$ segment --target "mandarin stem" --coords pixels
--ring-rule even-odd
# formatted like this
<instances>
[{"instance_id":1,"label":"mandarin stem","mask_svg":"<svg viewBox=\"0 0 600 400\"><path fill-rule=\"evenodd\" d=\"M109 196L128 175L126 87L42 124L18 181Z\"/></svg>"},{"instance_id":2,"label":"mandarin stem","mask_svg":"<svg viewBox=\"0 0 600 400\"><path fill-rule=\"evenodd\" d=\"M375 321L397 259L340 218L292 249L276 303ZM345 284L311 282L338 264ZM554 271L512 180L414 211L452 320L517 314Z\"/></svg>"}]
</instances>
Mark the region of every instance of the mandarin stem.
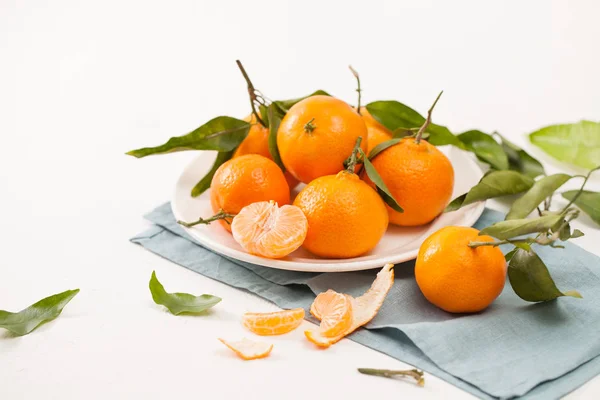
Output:
<instances>
[{"instance_id":1,"label":"mandarin stem","mask_svg":"<svg viewBox=\"0 0 600 400\"><path fill-rule=\"evenodd\" d=\"M359 136L356 141L354 147L350 156L346 162L346 170L351 173L354 173L356 165L358 164L359 160L359 155L360 147L362 140L362 136Z\"/></svg>"},{"instance_id":2,"label":"mandarin stem","mask_svg":"<svg viewBox=\"0 0 600 400\"><path fill-rule=\"evenodd\" d=\"M434 108L443 93L443 89L438 95L434 102L428 111L427 117L424 123L419 130L415 138L415 143L419 144L423 135L423 134L431 122L431 115Z\"/></svg>"},{"instance_id":3,"label":"mandarin stem","mask_svg":"<svg viewBox=\"0 0 600 400\"><path fill-rule=\"evenodd\" d=\"M262 126L266 128L267 126L260 116L256 109L255 105L255 101L257 100L256 90L253 85L247 73L240 60L235 60L243 76L247 83L248 87L248 92L250 100L252 112L256 119Z\"/></svg>"},{"instance_id":4,"label":"mandarin stem","mask_svg":"<svg viewBox=\"0 0 600 400\"><path fill-rule=\"evenodd\" d=\"M353 67L349 65L349 68L356 79L357 81L357 87L356 91L358 92L358 103L356 109L357 112L360 116L361 100L362 92L361 87L360 78L358 73Z\"/></svg>"},{"instance_id":5,"label":"mandarin stem","mask_svg":"<svg viewBox=\"0 0 600 400\"><path fill-rule=\"evenodd\" d=\"M571 205L575 203L575 202L579 197L582 193L585 186L592 173L595 171L600 170L600 166L597 166L589 171L587 175L586 175L583 183L576 195L573 198L562 210L563 212L567 210Z\"/></svg>"},{"instance_id":6,"label":"mandarin stem","mask_svg":"<svg viewBox=\"0 0 600 400\"><path fill-rule=\"evenodd\" d=\"M384 377L389 378L393 378L399 376L406 376L414 378L419 386L424 386L424 372L416 369L408 370L392 370L380 369L362 368L358 368L358 371L363 374Z\"/></svg>"},{"instance_id":7,"label":"mandarin stem","mask_svg":"<svg viewBox=\"0 0 600 400\"><path fill-rule=\"evenodd\" d=\"M230 220L235 217L236 214L232 214L228 213L221 209L218 213L210 217L205 219L200 217L197 221L191 222L186 222L178 220L177 223L185 227L189 228L199 224L209 224L217 220L224 220L226 223L231 224Z\"/></svg>"}]
</instances>

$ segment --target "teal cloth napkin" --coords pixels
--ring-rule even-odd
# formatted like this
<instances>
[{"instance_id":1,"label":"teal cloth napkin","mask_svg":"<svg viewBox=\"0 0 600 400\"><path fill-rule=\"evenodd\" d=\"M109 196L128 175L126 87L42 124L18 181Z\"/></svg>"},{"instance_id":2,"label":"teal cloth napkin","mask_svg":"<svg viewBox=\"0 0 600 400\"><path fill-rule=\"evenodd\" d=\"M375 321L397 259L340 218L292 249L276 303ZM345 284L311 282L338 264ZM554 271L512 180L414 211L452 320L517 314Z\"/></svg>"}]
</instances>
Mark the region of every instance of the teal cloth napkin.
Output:
<instances>
[{"instance_id":1,"label":"teal cloth napkin","mask_svg":"<svg viewBox=\"0 0 600 400\"><path fill-rule=\"evenodd\" d=\"M429 304L419 291L414 278L414 261L398 264L395 268L395 283L379 313L366 327L350 335L350 339L422 369L481 398L510 398L521 396L530 399L559 398L600 373L600 262L600 258L570 243L565 243L566 249L536 248L547 264L560 288L578 290L583 296L583 300L566 297L548 303L532 304L519 299L508 285L499 297L485 312L467 315L449 314ZM363 293L373 281L377 270L343 273L306 273L273 269L229 259L209 251L193 241L175 221L170 205L166 203L145 216L155 225L130 240L182 266L209 277L256 294L284 308L309 307L317 293L330 289L356 295ZM502 213L486 209L474 227L481 228L503 219Z\"/></svg>"}]
</instances>

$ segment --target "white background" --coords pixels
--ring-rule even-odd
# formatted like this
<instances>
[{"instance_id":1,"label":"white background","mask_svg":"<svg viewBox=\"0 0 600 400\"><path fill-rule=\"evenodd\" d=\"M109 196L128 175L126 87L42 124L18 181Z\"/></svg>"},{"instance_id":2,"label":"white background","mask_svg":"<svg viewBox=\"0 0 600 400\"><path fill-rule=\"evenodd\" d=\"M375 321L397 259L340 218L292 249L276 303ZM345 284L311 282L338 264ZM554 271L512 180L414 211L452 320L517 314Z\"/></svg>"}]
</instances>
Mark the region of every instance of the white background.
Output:
<instances>
[{"instance_id":1,"label":"white background","mask_svg":"<svg viewBox=\"0 0 600 400\"><path fill-rule=\"evenodd\" d=\"M239 323L242 312L274 310L267 302L178 267L127 241L147 226L141 215L168 199L179 172L197 154L189 152L138 160L123 155L129 149L163 143L168 137L186 133L216 115L245 116L248 112L245 86L233 60L242 59L256 86L272 98L290 98L321 88L353 102L355 83L346 65L351 64L361 73L365 100L398 99L424 112L440 89L446 90L433 119L457 132L471 128L497 130L529 149L523 135L547 124L600 118L599 2L589 1L434 2L274 1L36 1L0 0L0 308L16 312L44 296L77 287L82 289L59 319L22 338L13 338L0 331L0 399L219 398L465 398L469 395L429 375L424 389L408 383L359 375L355 367L406 368L402 363L346 340L326 351L317 351L302 338L302 328L287 336L272 338L276 346L270 359L245 363L232 356L215 338L248 336ZM154 269L168 290L217 294L224 299L208 317L174 317L153 303L146 285ZM576 242L598 255L599 232L586 217L576 225L588 235ZM599 378L573 393L569 398L599 398Z\"/></svg>"}]
</instances>

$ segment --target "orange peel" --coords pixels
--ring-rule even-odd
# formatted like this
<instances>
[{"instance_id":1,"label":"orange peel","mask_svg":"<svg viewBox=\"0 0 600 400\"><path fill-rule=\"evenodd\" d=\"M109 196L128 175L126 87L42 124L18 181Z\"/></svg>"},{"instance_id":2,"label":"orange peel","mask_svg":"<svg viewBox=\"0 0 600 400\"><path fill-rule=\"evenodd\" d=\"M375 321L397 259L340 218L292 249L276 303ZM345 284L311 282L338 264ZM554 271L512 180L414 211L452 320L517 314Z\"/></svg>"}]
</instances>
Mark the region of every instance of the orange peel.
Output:
<instances>
[{"instance_id":1,"label":"orange peel","mask_svg":"<svg viewBox=\"0 0 600 400\"><path fill-rule=\"evenodd\" d=\"M309 330L304 332L307 339L316 345L320 347L326 348L334 344L360 327L371 321L377 314L394 282L394 275L393 264L386 264L377 275L369 290L359 297L353 298L352 305L352 322L349 328L344 332L336 336L330 337L325 336L322 332L316 332ZM325 316L319 313L321 309L311 306L311 313L317 317L315 313L323 318Z\"/></svg>"},{"instance_id":2,"label":"orange peel","mask_svg":"<svg viewBox=\"0 0 600 400\"><path fill-rule=\"evenodd\" d=\"M243 325L252 332L258 335L264 336L271 335L278 335L287 333L297 328L303 321L305 314L304 308L297 308L295 309L266 313L245 313L242 319Z\"/></svg>"},{"instance_id":3,"label":"orange peel","mask_svg":"<svg viewBox=\"0 0 600 400\"><path fill-rule=\"evenodd\" d=\"M245 360L250 360L262 358L269 356L273 348L273 344L269 344L261 342L257 342L244 338L239 341L227 341L221 338L218 338L221 342L235 353L241 358Z\"/></svg>"}]
</instances>

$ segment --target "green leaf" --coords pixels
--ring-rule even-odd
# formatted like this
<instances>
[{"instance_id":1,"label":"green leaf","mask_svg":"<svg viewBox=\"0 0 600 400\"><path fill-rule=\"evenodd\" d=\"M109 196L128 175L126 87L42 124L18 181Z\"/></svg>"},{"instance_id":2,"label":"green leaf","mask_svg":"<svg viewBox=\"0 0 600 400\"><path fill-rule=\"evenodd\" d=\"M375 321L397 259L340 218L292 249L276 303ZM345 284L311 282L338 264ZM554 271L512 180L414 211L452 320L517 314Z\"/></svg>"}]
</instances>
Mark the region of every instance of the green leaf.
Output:
<instances>
[{"instance_id":1,"label":"green leaf","mask_svg":"<svg viewBox=\"0 0 600 400\"><path fill-rule=\"evenodd\" d=\"M246 137L250 128L250 123L235 118L224 116L220 116L209 121L195 130L183 136L177 137L173 137L164 144L156 147L143 148L131 151L126 154L139 158L151 155L170 153L179 151L194 150L206 150L229 151L234 150Z\"/></svg>"},{"instance_id":2,"label":"green leaf","mask_svg":"<svg viewBox=\"0 0 600 400\"><path fill-rule=\"evenodd\" d=\"M158 280L154 271L153 271L149 285L153 300L157 304L165 306L172 314L177 315L184 313L200 313L214 306L222 300L221 298L211 295L205 294L198 296L185 293L167 293L162 285Z\"/></svg>"},{"instance_id":3,"label":"green leaf","mask_svg":"<svg viewBox=\"0 0 600 400\"><path fill-rule=\"evenodd\" d=\"M369 160L373 160L378 154L382 152L388 148L397 144L403 139L401 138L397 138L389 140L388 140L381 143L374 147L370 152L368 156Z\"/></svg>"},{"instance_id":4,"label":"green leaf","mask_svg":"<svg viewBox=\"0 0 600 400\"><path fill-rule=\"evenodd\" d=\"M56 318L61 314L62 310L79 291L79 289L67 291L47 297L41 300L21 311L16 313L0 310L0 327L8 330L14 334L20 336L28 334L43 323L50 321Z\"/></svg>"},{"instance_id":5,"label":"green leaf","mask_svg":"<svg viewBox=\"0 0 600 400\"><path fill-rule=\"evenodd\" d=\"M468 150L473 152L477 157L480 160L488 164L493 168L497 170L505 170L509 169L509 165L508 158L502 147L492 136L478 130L471 130L458 135L458 137L465 145Z\"/></svg>"},{"instance_id":6,"label":"green leaf","mask_svg":"<svg viewBox=\"0 0 600 400\"><path fill-rule=\"evenodd\" d=\"M265 106L261 104L259 107L259 113L263 122L265 122L267 128L270 126L269 121L268 112L268 108Z\"/></svg>"},{"instance_id":7,"label":"green leaf","mask_svg":"<svg viewBox=\"0 0 600 400\"><path fill-rule=\"evenodd\" d=\"M376 101L371 103L367 104L366 108L375 119L391 131L394 132L400 129L405 130L411 128L417 128L422 126L425 122L425 118L411 108L397 101ZM428 141L436 146L449 144L461 148L465 148L464 144L444 126L438 125L431 123L425 131L430 134Z\"/></svg>"},{"instance_id":8,"label":"green leaf","mask_svg":"<svg viewBox=\"0 0 600 400\"><path fill-rule=\"evenodd\" d=\"M537 176L546 174L544 168L540 162L516 145L505 138L501 134L496 133L501 139L503 149L508 158L509 165L509 169L514 170L532 178L536 178Z\"/></svg>"},{"instance_id":9,"label":"green leaf","mask_svg":"<svg viewBox=\"0 0 600 400\"><path fill-rule=\"evenodd\" d=\"M530 134L529 137L530 141L551 156L560 161L588 169L594 168L600 165L600 123L584 120L577 123L571 124L563 124L548 126Z\"/></svg>"},{"instance_id":10,"label":"green leaf","mask_svg":"<svg viewBox=\"0 0 600 400\"><path fill-rule=\"evenodd\" d=\"M534 180L528 177L515 171L505 170L507 171L494 171L484 176L477 185L472 188L468 193L462 195L455 199L446 207L445 212L453 211L472 203L492 198L520 193L525 191L532 187Z\"/></svg>"},{"instance_id":11,"label":"green leaf","mask_svg":"<svg viewBox=\"0 0 600 400\"><path fill-rule=\"evenodd\" d=\"M551 215L534 218L515 219L498 222L481 230L479 235L489 235L501 240L509 239L533 233L539 233L546 232L563 220L563 217L559 215L557 216Z\"/></svg>"},{"instance_id":12,"label":"green leaf","mask_svg":"<svg viewBox=\"0 0 600 400\"><path fill-rule=\"evenodd\" d=\"M552 300L562 296L568 296L580 298L582 297L578 292L574 291L562 292L558 289L542 259L532 250L526 251L522 249L518 249L511 258L508 267L508 276L511 285L516 294L524 300L532 302L539 302Z\"/></svg>"},{"instance_id":13,"label":"green leaf","mask_svg":"<svg viewBox=\"0 0 600 400\"><path fill-rule=\"evenodd\" d=\"M582 210L590 216L592 220L598 224L600 224L600 192L584 191L577 198L574 203L576 205ZM576 195L579 190L572 190L563 193L562 196L566 199L570 201L574 199Z\"/></svg>"},{"instance_id":14,"label":"green leaf","mask_svg":"<svg viewBox=\"0 0 600 400\"><path fill-rule=\"evenodd\" d=\"M210 187L213 177L217 170L222 164L231 159L233 155L234 151L229 151L227 152L219 152L212 167L200 181L192 188L191 195L192 197L196 197L200 195L206 191Z\"/></svg>"},{"instance_id":15,"label":"green leaf","mask_svg":"<svg viewBox=\"0 0 600 400\"><path fill-rule=\"evenodd\" d=\"M387 187L383 181L383 180L373 165L369 160L367 156L361 151L363 156L363 160L365 171L370 179L376 186L378 192L384 201L394 210L399 212L403 212L403 208L400 206Z\"/></svg>"},{"instance_id":16,"label":"green leaf","mask_svg":"<svg viewBox=\"0 0 600 400\"><path fill-rule=\"evenodd\" d=\"M309 97L319 95L330 96L330 94L322 90L318 90L306 96L298 98L286 100L278 100L273 102L279 109L284 116L290 108L297 103Z\"/></svg>"},{"instance_id":17,"label":"green leaf","mask_svg":"<svg viewBox=\"0 0 600 400\"><path fill-rule=\"evenodd\" d=\"M575 229L571 234L571 238L576 238L584 236L584 233L578 229Z\"/></svg>"},{"instance_id":18,"label":"green leaf","mask_svg":"<svg viewBox=\"0 0 600 400\"><path fill-rule=\"evenodd\" d=\"M533 186L521 197L513 203L506 217L507 220L525 218L540 204L571 178L570 175L560 173L553 175L547 176L535 182Z\"/></svg>"},{"instance_id":19,"label":"green leaf","mask_svg":"<svg viewBox=\"0 0 600 400\"><path fill-rule=\"evenodd\" d=\"M277 143L277 133L282 119L282 115L278 110L276 105L272 104L268 108L267 115L270 122L269 129L269 134L268 141L269 151L273 159L278 166L285 172L285 168L282 162L278 148Z\"/></svg>"}]
</instances>

